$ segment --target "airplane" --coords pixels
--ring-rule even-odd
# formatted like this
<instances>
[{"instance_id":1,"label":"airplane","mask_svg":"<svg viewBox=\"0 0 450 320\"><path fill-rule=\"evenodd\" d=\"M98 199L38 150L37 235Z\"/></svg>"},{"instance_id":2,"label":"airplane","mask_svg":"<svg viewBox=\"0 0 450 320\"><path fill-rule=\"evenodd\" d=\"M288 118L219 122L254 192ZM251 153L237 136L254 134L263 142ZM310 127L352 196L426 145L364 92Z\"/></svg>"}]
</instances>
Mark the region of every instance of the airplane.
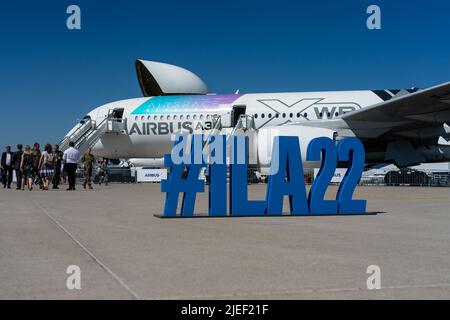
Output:
<instances>
[{"instance_id":1,"label":"airplane","mask_svg":"<svg viewBox=\"0 0 450 320\"><path fill-rule=\"evenodd\" d=\"M162 157L171 151L174 135L178 133L199 134L244 134L250 136L250 162L261 168L267 168L270 164L272 143L275 136L299 136L303 162L306 157L306 147L313 138L325 136L337 141L347 137L357 137L364 143L367 165L394 164L400 168L426 163L450 161L450 125L450 81L427 89L342 91L269 93L243 94L210 94L204 81L189 70L171 64L137 59L135 63L136 72L143 97L112 102L93 109L67 133L61 143L61 150L66 149L72 140L82 152L90 147L96 156L127 159L135 166L162 166Z\"/></svg>"}]
</instances>

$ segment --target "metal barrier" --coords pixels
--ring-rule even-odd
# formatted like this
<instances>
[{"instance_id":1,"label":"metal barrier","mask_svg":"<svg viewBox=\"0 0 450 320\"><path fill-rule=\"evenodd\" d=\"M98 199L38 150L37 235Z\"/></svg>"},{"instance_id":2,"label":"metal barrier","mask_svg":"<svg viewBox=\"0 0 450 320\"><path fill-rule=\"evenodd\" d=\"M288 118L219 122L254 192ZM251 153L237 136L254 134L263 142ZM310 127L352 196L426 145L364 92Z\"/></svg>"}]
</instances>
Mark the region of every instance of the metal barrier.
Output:
<instances>
[{"instance_id":1,"label":"metal barrier","mask_svg":"<svg viewBox=\"0 0 450 320\"><path fill-rule=\"evenodd\" d=\"M450 187L450 172L436 172L438 173L433 173L431 177L431 184L432 186L441 187Z\"/></svg>"},{"instance_id":2,"label":"metal barrier","mask_svg":"<svg viewBox=\"0 0 450 320\"><path fill-rule=\"evenodd\" d=\"M384 176L384 181L387 186L398 186L402 185L417 186L431 186L431 181L430 176L426 173L421 171L411 170L402 170L398 171L390 171Z\"/></svg>"},{"instance_id":3,"label":"metal barrier","mask_svg":"<svg viewBox=\"0 0 450 320\"><path fill-rule=\"evenodd\" d=\"M109 183L136 183L136 177L134 173L128 168L122 168L118 167L116 168L108 168L107 181ZM76 174L77 183L82 183L85 179L84 175L84 171L82 168L78 168ZM100 181L100 177L96 169L94 169L92 179L93 183L96 184Z\"/></svg>"},{"instance_id":4,"label":"metal barrier","mask_svg":"<svg viewBox=\"0 0 450 320\"><path fill-rule=\"evenodd\" d=\"M450 187L450 172L426 172L414 170L405 170L403 171L389 171L386 175L372 176L363 176L359 184L361 186L418 186L441 187ZM130 169L130 168L115 167L109 168L108 181L110 183L136 183L137 181L136 171ZM304 178L306 184L312 184L314 177L313 171L306 168ZM266 179L260 179L253 174L249 174L248 181L250 184L267 183ZM78 183L82 183L84 180L84 170L78 167L76 175ZM92 180L94 183L98 183L100 178L96 170L94 168ZM208 177L206 177L208 183Z\"/></svg>"}]
</instances>

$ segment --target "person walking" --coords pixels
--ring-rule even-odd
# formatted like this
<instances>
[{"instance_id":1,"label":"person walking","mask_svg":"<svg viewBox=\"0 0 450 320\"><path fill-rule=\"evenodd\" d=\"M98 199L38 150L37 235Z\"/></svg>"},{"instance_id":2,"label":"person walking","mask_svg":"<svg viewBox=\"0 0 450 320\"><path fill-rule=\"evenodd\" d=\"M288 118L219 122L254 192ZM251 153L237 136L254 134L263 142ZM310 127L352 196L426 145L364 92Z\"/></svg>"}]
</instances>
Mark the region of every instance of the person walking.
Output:
<instances>
[{"instance_id":1,"label":"person walking","mask_svg":"<svg viewBox=\"0 0 450 320\"><path fill-rule=\"evenodd\" d=\"M16 190L20 190L22 185L22 171L20 170L21 162L22 162L23 148L22 144L18 144L17 146L17 150L14 154L13 158L14 168L16 176Z\"/></svg>"},{"instance_id":2,"label":"person walking","mask_svg":"<svg viewBox=\"0 0 450 320\"><path fill-rule=\"evenodd\" d=\"M43 183L39 173L39 164L41 156L40 145L40 144L36 142L34 145L32 152L33 158L33 163L34 177L36 180L36 184L39 184L40 188L43 189Z\"/></svg>"},{"instance_id":3,"label":"person walking","mask_svg":"<svg viewBox=\"0 0 450 320\"><path fill-rule=\"evenodd\" d=\"M71 191L75 190L76 178L76 174L77 164L79 160L80 156L80 155L79 151L75 148L75 144L72 142L69 143L69 148L64 152L63 156L64 166L67 173L68 178L69 186L66 190Z\"/></svg>"},{"instance_id":4,"label":"person walking","mask_svg":"<svg viewBox=\"0 0 450 320\"><path fill-rule=\"evenodd\" d=\"M23 153L20 168L22 175L22 181L21 185L23 190L25 189L25 185L27 185L29 191L32 191L33 189L34 176L33 155L31 148L28 144Z\"/></svg>"},{"instance_id":5,"label":"person walking","mask_svg":"<svg viewBox=\"0 0 450 320\"><path fill-rule=\"evenodd\" d=\"M5 148L5 152L3 152L0 165L2 170L2 179L3 187L6 188L10 189L13 178L13 170L14 166L13 159L13 155L11 151L11 148L12 147L8 146Z\"/></svg>"},{"instance_id":6,"label":"person walking","mask_svg":"<svg viewBox=\"0 0 450 320\"><path fill-rule=\"evenodd\" d=\"M67 173L65 165L64 164L64 160L61 166L61 172L60 183L65 184L67 184Z\"/></svg>"},{"instance_id":7,"label":"person walking","mask_svg":"<svg viewBox=\"0 0 450 320\"><path fill-rule=\"evenodd\" d=\"M52 181L52 189L58 189L59 187L60 182L61 178L61 169L63 153L59 150L59 145L55 144L53 152L53 155L55 163L54 169L54 173Z\"/></svg>"},{"instance_id":8,"label":"person walking","mask_svg":"<svg viewBox=\"0 0 450 320\"><path fill-rule=\"evenodd\" d=\"M88 148L87 152L84 154L81 160L84 170L84 174L85 180L83 184L84 189L86 189L86 185L88 185L89 189L93 189L92 184L92 180L91 180L93 168L95 163L95 159L94 154L93 156L91 152L92 152L91 148Z\"/></svg>"},{"instance_id":9,"label":"person walking","mask_svg":"<svg viewBox=\"0 0 450 320\"><path fill-rule=\"evenodd\" d=\"M99 185L102 185L100 184L105 183L106 187L108 184L108 173L109 175L108 161L107 159L103 159L100 163L98 170L99 180Z\"/></svg>"},{"instance_id":10,"label":"person walking","mask_svg":"<svg viewBox=\"0 0 450 320\"><path fill-rule=\"evenodd\" d=\"M43 185L43 190L48 190L50 182L54 174L55 159L53 154L51 145L46 143L44 151L42 152L41 157L39 163L40 172L39 172L42 179Z\"/></svg>"}]
</instances>

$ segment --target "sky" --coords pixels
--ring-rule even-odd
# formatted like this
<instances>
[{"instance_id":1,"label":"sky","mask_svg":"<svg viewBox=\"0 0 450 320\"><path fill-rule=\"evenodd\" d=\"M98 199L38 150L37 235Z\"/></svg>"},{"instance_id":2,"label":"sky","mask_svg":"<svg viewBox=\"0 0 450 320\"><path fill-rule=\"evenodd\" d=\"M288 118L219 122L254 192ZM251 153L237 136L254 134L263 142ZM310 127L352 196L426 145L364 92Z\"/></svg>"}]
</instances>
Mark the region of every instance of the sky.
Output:
<instances>
[{"instance_id":1,"label":"sky","mask_svg":"<svg viewBox=\"0 0 450 320\"><path fill-rule=\"evenodd\" d=\"M170 63L184 67L199 75L213 93L233 93L238 89L242 93L265 92L341 90L427 87L450 80L450 2L446 0L409 0L383 1L379 0L303 1L282 0L272 1L228 1L166 1L34 0L26 1L0 1L0 146L35 143L57 143L75 123L93 108L115 100L142 96L135 74L134 63L137 58ZM67 7L73 3L81 8L81 30L70 30L66 27ZM366 26L367 6L377 4L381 9L381 30L369 30Z\"/></svg>"}]
</instances>

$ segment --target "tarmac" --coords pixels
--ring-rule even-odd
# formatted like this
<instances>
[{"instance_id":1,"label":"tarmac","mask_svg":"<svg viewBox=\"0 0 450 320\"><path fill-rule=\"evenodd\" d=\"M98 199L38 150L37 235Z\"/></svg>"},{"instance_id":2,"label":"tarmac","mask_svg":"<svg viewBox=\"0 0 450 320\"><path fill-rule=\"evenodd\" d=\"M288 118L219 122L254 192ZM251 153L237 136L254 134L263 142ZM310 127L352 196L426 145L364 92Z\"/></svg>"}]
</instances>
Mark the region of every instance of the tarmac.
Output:
<instances>
[{"instance_id":1,"label":"tarmac","mask_svg":"<svg viewBox=\"0 0 450 320\"><path fill-rule=\"evenodd\" d=\"M24 192L0 189L0 299L302 299L450 299L450 188L380 187L358 187L354 198L368 199L368 211L383 212L376 215L357 216L284 217L223 218L207 219L158 219L152 215L162 212L164 197L158 184L115 184L108 186L95 186L93 192L80 187L72 193L64 190ZM81 290L69 290L65 284L69 276L66 272L69 265L79 266L81 273ZM367 268L373 264L380 268L381 290L367 289ZM253 199L264 199L266 185L248 186ZM207 193L198 195L197 212L207 212ZM336 187L329 187L329 198L336 191Z\"/></svg>"}]
</instances>

